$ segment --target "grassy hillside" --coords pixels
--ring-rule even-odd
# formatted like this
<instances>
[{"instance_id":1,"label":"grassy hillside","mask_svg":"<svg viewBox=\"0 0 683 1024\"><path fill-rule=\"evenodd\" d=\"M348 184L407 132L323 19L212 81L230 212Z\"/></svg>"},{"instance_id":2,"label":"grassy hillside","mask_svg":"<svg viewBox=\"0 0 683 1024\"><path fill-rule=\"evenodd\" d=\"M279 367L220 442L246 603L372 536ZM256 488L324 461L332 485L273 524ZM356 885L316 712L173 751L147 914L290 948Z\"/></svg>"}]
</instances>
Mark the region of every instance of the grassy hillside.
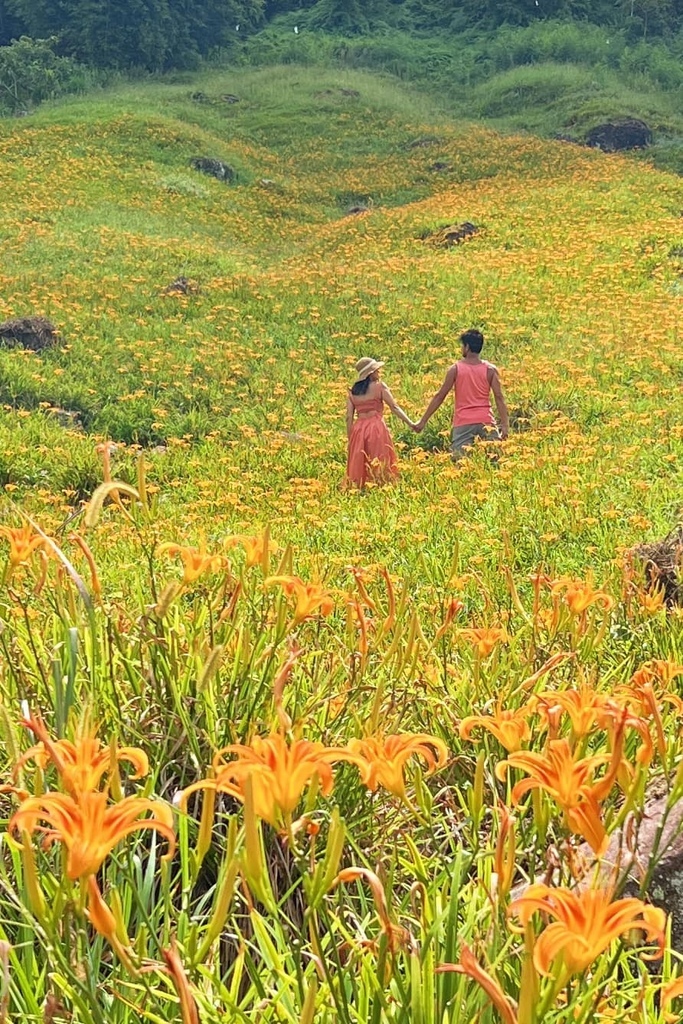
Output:
<instances>
[{"instance_id":1,"label":"grassy hillside","mask_svg":"<svg viewBox=\"0 0 683 1024\"><path fill-rule=\"evenodd\" d=\"M487 985L504 1019L555 1024L617 1018L663 1022L677 961L667 954L660 978L606 928L580 956L546 969L538 914L530 907L524 939L508 916L511 886L541 875L558 855L562 883L574 886L586 843L598 854L655 782L680 776L682 617L626 554L634 545L664 537L681 517L683 438L681 308L683 289L683 181L645 163L454 121L438 102L370 73L290 66L191 76L106 91L0 124L0 318L46 315L60 328L60 345L42 353L0 348L1 546L8 555L0 595L0 724L9 831L0 865L0 963L8 963L10 1012L23 1021L315 1024L436 1024L498 1019L473 979L435 969L474 951L499 985ZM472 324L486 331L486 356L498 364L513 418L510 440L453 465L448 454L449 402L418 438L393 420L402 470L395 488L344 491L346 390L360 355L386 360L384 377L407 412L418 418L458 351L457 335ZM546 758L561 747L568 759L558 784L526 796L524 753ZM664 944L662 918L635 903L622 929ZM430 232L466 220L481 230L447 251L429 243ZM201 175L188 162L198 155L224 160L237 172L230 185ZM177 791L204 779L207 789L184 804ZM21 700L38 720L18 725ZM96 722L103 747L87 745Z\"/></svg>"},{"instance_id":2,"label":"grassy hillside","mask_svg":"<svg viewBox=\"0 0 683 1024\"><path fill-rule=\"evenodd\" d=\"M457 331L470 323L483 325L523 430L510 447L509 481L477 461L455 471L424 455L424 447L446 444L435 433L419 440L397 428L406 456L406 498L400 491L389 501L395 530L408 514L434 556L453 517L485 523L487 538L462 541L494 548L502 526L519 536L530 560L550 558L563 568L583 565L587 543L609 562L616 548L665 529L676 514L678 417L681 181L621 159L528 138L505 138L431 115L426 100L373 77L290 67L104 93L100 99L78 100L3 128L3 317L40 313L53 318L64 336L64 348L41 357L16 351L2 352L3 443L0 469L5 483L37 507L42 493L61 495L60 507L87 494L96 477L95 440L145 445L155 476L183 494L182 502L165 496L184 528L187 505L245 525L295 512L287 529L314 551L338 547L345 558L367 542L344 525L387 497L373 494L362 504L337 492L344 460L343 397L354 360L367 349L387 359L387 377L409 410L420 411L455 353ZM454 251L436 252L421 237L440 224L468 220L482 227L481 235ZM218 156L234 166L239 180L228 187L188 168L194 155ZM546 508L516 509L531 480L551 497L556 521L545 531ZM594 483L577 508L567 503L570 476L590 472ZM49 413L52 406L77 413L84 432L66 432ZM163 292L181 274L198 283L201 293L177 297ZM671 426L665 447L653 443L660 414ZM292 478L312 482L316 503L290 484ZM380 542L383 555L397 557L390 530ZM535 539L544 533L567 536L560 548ZM367 214L345 215L356 201L372 206ZM609 526L595 511L615 510ZM220 98L231 92L241 99L233 105Z\"/></svg>"},{"instance_id":3,"label":"grassy hillside","mask_svg":"<svg viewBox=\"0 0 683 1024\"><path fill-rule=\"evenodd\" d=\"M344 37L309 30L301 12L276 19L266 30L251 38L245 48L245 56L256 64L290 62L387 73L429 90L442 109L457 117L482 121L491 127L508 132L528 132L547 137L564 135L582 143L590 129L607 119L641 118L653 129L653 145L639 155L661 167L683 173L683 39L679 36L636 40L614 27L581 21L543 19L525 27L502 26L487 32L469 26L457 31L409 31L386 27L368 36Z\"/></svg>"}]
</instances>

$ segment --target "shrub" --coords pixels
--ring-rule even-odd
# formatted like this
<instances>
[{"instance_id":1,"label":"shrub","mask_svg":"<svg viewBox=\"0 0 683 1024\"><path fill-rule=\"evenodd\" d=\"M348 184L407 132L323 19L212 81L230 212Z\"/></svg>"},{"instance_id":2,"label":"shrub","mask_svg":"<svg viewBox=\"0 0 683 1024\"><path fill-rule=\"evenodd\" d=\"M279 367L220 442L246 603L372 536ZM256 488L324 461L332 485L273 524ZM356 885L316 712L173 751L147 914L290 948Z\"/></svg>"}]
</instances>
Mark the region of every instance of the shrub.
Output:
<instances>
[{"instance_id":1,"label":"shrub","mask_svg":"<svg viewBox=\"0 0 683 1024\"><path fill-rule=\"evenodd\" d=\"M54 51L55 39L39 40L23 37L0 48L0 113L16 113L29 108L45 100L70 92L79 91L91 83L91 76L88 71L72 59L58 56Z\"/></svg>"}]
</instances>

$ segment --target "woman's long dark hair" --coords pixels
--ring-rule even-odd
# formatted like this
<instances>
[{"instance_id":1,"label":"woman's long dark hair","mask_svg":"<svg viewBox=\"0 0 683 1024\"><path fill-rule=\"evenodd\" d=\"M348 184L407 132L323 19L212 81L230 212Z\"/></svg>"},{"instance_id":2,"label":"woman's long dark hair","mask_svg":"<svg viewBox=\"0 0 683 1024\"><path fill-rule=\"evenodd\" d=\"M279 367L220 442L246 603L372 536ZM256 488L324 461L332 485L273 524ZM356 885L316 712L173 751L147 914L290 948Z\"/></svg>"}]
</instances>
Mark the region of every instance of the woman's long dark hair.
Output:
<instances>
[{"instance_id":1,"label":"woman's long dark hair","mask_svg":"<svg viewBox=\"0 0 683 1024\"><path fill-rule=\"evenodd\" d=\"M372 379L370 375L362 380L355 382L351 388L351 393L355 396L365 395L367 392Z\"/></svg>"}]
</instances>

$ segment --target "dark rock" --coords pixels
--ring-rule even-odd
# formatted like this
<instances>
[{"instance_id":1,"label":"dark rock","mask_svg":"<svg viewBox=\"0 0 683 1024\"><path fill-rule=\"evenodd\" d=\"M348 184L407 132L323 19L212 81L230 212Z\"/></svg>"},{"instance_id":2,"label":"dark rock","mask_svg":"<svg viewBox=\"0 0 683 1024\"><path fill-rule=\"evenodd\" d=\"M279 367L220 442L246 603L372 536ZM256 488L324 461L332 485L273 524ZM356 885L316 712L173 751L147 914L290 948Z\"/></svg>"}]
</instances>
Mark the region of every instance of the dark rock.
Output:
<instances>
[{"instance_id":1,"label":"dark rock","mask_svg":"<svg viewBox=\"0 0 683 1024\"><path fill-rule=\"evenodd\" d=\"M631 560L639 562L643 566L649 589L662 589L664 594L664 602L668 607L683 606L683 523L660 541L636 546L629 553Z\"/></svg>"},{"instance_id":2,"label":"dark rock","mask_svg":"<svg viewBox=\"0 0 683 1024\"><path fill-rule=\"evenodd\" d=\"M194 282L184 276L180 276L164 289L164 294L198 294L200 290L199 286Z\"/></svg>"},{"instance_id":3,"label":"dark rock","mask_svg":"<svg viewBox=\"0 0 683 1024\"><path fill-rule=\"evenodd\" d=\"M452 169L452 165L446 162L442 161L436 161L428 166L428 170L432 172L441 172L448 171Z\"/></svg>"},{"instance_id":4,"label":"dark rock","mask_svg":"<svg viewBox=\"0 0 683 1024\"><path fill-rule=\"evenodd\" d=\"M17 347L31 350L36 352L55 347L59 337L56 327L46 318L38 316L8 320L0 324L0 346L12 348Z\"/></svg>"},{"instance_id":5,"label":"dark rock","mask_svg":"<svg viewBox=\"0 0 683 1024\"><path fill-rule=\"evenodd\" d=\"M683 953L683 800L677 801L666 814L668 798L665 794L648 798L640 821L630 816L623 827L612 834L608 848L600 863L600 874L607 885L616 877L618 889L622 887L627 895L636 895L644 887L644 896L654 904L662 908L671 916L672 936L672 948ZM589 856L589 847L582 847L581 852ZM589 884L592 876L589 872L585 884Z\"/></svg>"},{"instance_id":6,"label":"dark rock","mask_svg":"<svg viewBox=\"0 0 683 1024\"><path fill-rule=\"evenodd\" d=\"M192 93L190 98L197 103L209 103L210 99L205 93L200 91L197 91Z\"/></svg>"},{"instance_id":7,"label":"dark rock","mask_svg":"<svg viewBox=\"0 0 683 1024\"><path fill-rule=\"evenodd\" d=\"M649 791L642 814L627 816L624 826L612 833L607 850L599 862L588 844L582 843L573 854L574 863L581 864L584 873L576 888L581 889L598 885L613 888L618 895L638 895L666 911L671 917L671 947L679 953L683 953L683 800L676 801L667 813L668 796L653 786ZM548 872L534 881L553 884L554 872L559 865L559 861L550 863ZM518 898L528 888L526 883L515 886L511 893L511 898ZM595 864L599 864L596 877Z\"/></svg>"},{"instance_id":8,"label":"dark rock","mask_svg":"<svg viewBox=\"0 0 683 1024\"><path fill-rule=\"evenodd\" d=\"M527 408L519 406L511 406L509 409L509 423L511 431L516 433L531 430L532 411Z\"/></svg>"},{"instance_id":9,"label":"dark rock","mask_svg":"<svg viewBox=\"0 0 683 1024\"><path fill-rule=\"evenodd\" d=\"M365 213L370 211L372 207L369 205L361 203L350 205L346 210L344 215L349 216Z\"/></svg>"},{"instance_id":10,"label":"dark rock","mask_svg":"<svg viewBox=\"0 0 683 1024\"><path fill-rule=\"evenodd\" d=\"M408 149L426 148L439 143L442 141L439 137L431 135L426 135L412 140L408 145Z\"/></svg>"},{"instance_id":11,"label":"dark rock","mask_svg":"<svg viewBox=\"0 0 683 1024\"><path fill-rule=\"evenodd\" d=\"M648 125L641 120L632 118L624 118L599 125L590 130L585 137L587 145L608 152L637 149L649 146L652 142L652 132Z\"/></svg>"},{"instance_id":12,"label":"dark rock","mask_svg":"<svg viewBox=\"0 0 683 1024\"><path fill-rule=\"evenodd\" d=\"M213 158L203 157L195 157L190 160L190 166L199 172L223 182L230 182L235 179L236 173L233 168L221 161Z\"/></svg>"},{"instance_id":13,"label":"dark rock","mask_svg":"<svg viewBox=\"0 0 683 1024\"><path fill-rule=\"evenodd\" d=\"M314 96L318 98L359 98L360 94L358 90L345 88L334 89L328 88L316 92Z\"/></svg>"},{"instance_id":14,"label":"dark rock","mask_svg":"<svg viewBox=\"0 0 683 1024\"><path fill-rule=\"evenodd\" d=\"M81 418L81 414L79 411L69 410L58 407L52 407L46 410L46 414L55 420L60 426L70 430L83 431L83 424Z\"/></svg>"},{"instance_id":15,"label":"dark rock","mask_svg":"<svg viewBox=\"0 0 683 1024\"><path fill-rule=\"evenodd\" d=\"M481 229L472 223L467 221L460 224L445 225L439 228L423 237L429 244L437 248L450 248L461 243L467 239L479 233Z\"/></svg>"},{"instance_id":16,"label":"dark rock","mask_svg":"<svg viewBox=\"0 0 683 1024\"><path fill-rule=\"evenodd\" d=\"M240 98L233 94L222 94L221 99L224 103L232 105L240 102Z\"/></svg>"}]
</instances>

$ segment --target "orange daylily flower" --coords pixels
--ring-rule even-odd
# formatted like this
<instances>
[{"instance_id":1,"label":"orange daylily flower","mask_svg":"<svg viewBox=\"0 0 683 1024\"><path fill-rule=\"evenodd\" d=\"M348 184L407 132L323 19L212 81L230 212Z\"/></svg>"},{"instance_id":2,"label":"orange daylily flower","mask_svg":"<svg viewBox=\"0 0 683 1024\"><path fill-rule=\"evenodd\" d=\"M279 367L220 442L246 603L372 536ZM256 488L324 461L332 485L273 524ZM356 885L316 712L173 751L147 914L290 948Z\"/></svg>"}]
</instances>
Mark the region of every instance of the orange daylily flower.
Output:
<instances>
[{"instance_id":1,"label":"orange daylily flower","mask_svg":"<svg viewBox=\"0 0 683 1024\"><path fill-rule=\"evenodd\" d=\"M567 827L585 838L595 853L600 856L607 847L608 839L602 820L600 803L609 793L622 766L623 721L615 736L614 747L611 753L575 759L567 739L550 740L546 753L520 751L512 754L497 766L496 773L502 779L508 766L518 768L528 773L530 777L517 783L512 790L513 804L518 804L522 796L534 789L541 789L547 792L563 810ZM590 781L596 768L605 763L610 764L606 773L596 784Z\"/></svg>"},{"instance_id":2,"label":"orange daylily flower","mask_svg":"<svg viewBox=\"0 0 683 1024\"><path fill-rule=\"evenodd\" d=\"M203 543L200 547L185 546L170 542L166 542L157 547L156 554L167 554L172 556L179 555L183 568L183 586L189 586L195 583L199 577L205 573L216 573L227 567L227 561L224 556L218 553L208 554Z\"/></svg>"},{"instance_id":3,"label":"orange daylily flower","mask_svg":"<svg viewBox=\"0 0 683 1024\"><path fill-rule=\"evenodd\" d=\"M575 738L581 738L590 734L596 726L607 731L611 740L622 721L624 726L635 729L640 735L642 743L637 755L637 760L641 763L650 764L654 751L652 738L646 721L641 717L627 712L621 704L610 695L600 693L583 682L578 689L548 691L538 694L535 699L539 713L547 719L551 738L556 738L559 730L559 720L562 713L566 713L570 719L572 731Z\"/></svg>"},{"instance_id":4,"label":"orange daylily flower","mask_svg":"<svg viewBox=\"0 0 683 1024\"><path fill-rule=\"evenodd\" d=\"M661 1008L663 1017L667 1024L680 1024L681 1014L671 1013L668 1009L670 1003L675 999L683 995L683 975L673 979L661 988Z\"/></svg>"},{"instance_id":5,"label":"orange daylily flower","mask_svg":"<svg viewBox=\"0 0 683 1024\"><path fill-rule=\"evenodd\" d=\"M322 585L315 583L306 584L298 576L277 576L268 578L266 585L280 585L287 597L295 599L294 625L314 616L318 613L323 616L330 615L334 609L334 601L330 593Z\"/></svg>"},{"instance_id":6,"label":"orange daylily flower","mask_svg":"<svg viewBox=\"0 0 683 1024\"><path fill-rule=\"evenodd\" d=\"M179 999L181 1014L183 1024L200 1024L199 1014L196 1001L191 989L188 977L179 955L175 941L173 939L170 946L161 950L165 963Z\"/></svg>"},{"instance_id":7,"label":"orange daylily flower","mask_svg":"<svg viewBox=\"0 0 683 1024\"><path fill-rule=\"evenodd\" d=\"M507 996L495 978L480 965L469 946L463 942L461 948L460 959L458 964L445 963L436 967L436 973L452 972L466 975L479 984L505 1024L518 1024L517 1007L515 1002Z\"/></svg>"},{"instance_id":8,"label":"orange daylily flower","mask_svg":"<svg viewBox=\"0 0 683 1024\"><path fill-rule=\"evenodd\" d=\"M577 737L587 736L594 727L596 720L610 704L608 696L599 692L582 682L578 689L542 691L536 698L538 711L547 720L553 739L557 735L560 715L565 712L570 720L573 733Z\"/></svg>"},{"instance_id":9,"label":"orange daylily flower","mask_svg":"<svg viewBox=\"0 0 683 1024\"><path fill-rule=\"evenodd\" d=\"M429 773L443 767L448 757L448 748L443 741L433 735L408 733L349 740L348 748L359 767L362 781L373 792L380 785L399 798L405 800L406 796L405 790L404 769L406 763L414 754L420 757L426 762Z\"/></svg>"},{"instance_id":10,"label":"orange daylily flower","mask_svg":"<svg viewBox=\"0 0 683 1024\"><path fill-rule=\"evenodd\" d=\"M17 567L30 561L35 552L44 546L45 540L33 528L29 523L17 528L0 525L0 536L4 537L9 543L9 562L7 572L7 580L11 577Z\"/></svg>"},{"instance_id":11,"label":"orange daylily flower","mask_svg":"<svg viewBox=\"0 0 683 1024\"><path fill-rule=\"evenodd\" d=\"M533 709L527 706L512 710L504 710L499 703L492 714L468 716L461 721L459 728L460 737L465 740L470 739L471 731L476 727L481 727L491 732L502 746L509 752L514 752L520 750L523 744L529 741L531 734L528 718Z\"/></svg>"},{"instance_id":12,"label":"orange daylily flower","mask_svg":"<svg viewBox=\"0 0 683 1024\"><path fill-rule=\"evenodd\" d=\"M250 744L233 744L218 752L213 761L215 777L201 780L187 787L182 793L180 806L184 808L189 794L201 789L211 789L227 793L244 803L246 780L251 779L255 814L277 829L292 815L301 799L304 789L317 776L322 794L326 796L332 791L334 781L331 766L335 762L354 759L345 748L326 747L321 743L299 739L289 743L281 733L274 733L266 737L255 737ZM236 753L237 759L225 763L224 754Z\"/></svg>"},{"instance_id":13,"label":"orange daylily flower","mask_svg":"<svg viewBox=\"0 0 683 1024\"><path fill-rule=\"evenodd\" d=\"M94 735L85 733L73 742L65 739L53 740L39 717L30 717L23 722L41 741L24 753L16 764L14 771L15 775L28 761L34 759L40 767L45 767L49 761L55 765L65 790L77 799L80 793L97 790L103 775L111 771L121 761L128 761L134 768L132 779L142 778L149 772L148 756L139 748L110 746L102 748L99 740Z\"/></svg>"},{"instance_id":14,"label":"orange daylily flower","mask_svg":"<svg viewBox=\"0 0 683 1024\"><path fill-rule=\"evenodd\" d=\"M436 642L443 636L452 624L456 616L465 608L465 604L458 598L452 598L446 607L444 619L440 627L436 630L434 640Z\"/></svg>"},{"instance_id":15,"label":"orange daylily flower","mask_svg":"<svg viewBox=\"0 0 683 1024\"><path fill-rule=\"evenodd\" d=\"M663 692L662 683L666 688L675 677L683 672L683 667L674 662L662 660L654 660L645 663L632 677L629 683L617 688L617 697L625 703L635 705L638 715L651 717L654 723L657 748L660 758L664 759L667 745L660 705L666 703L671 704L679 714L683 711L683 702L677 694Z\"/></svg>"},{"instance_id":16,"label":"orange daylily flower","mask_svg":"<svg viewBox=\"0 0 683 1024\"><path fill-rule=\"evenodd\" d=\"M524 926L534 914L537 910L555 919L546 927L535 943L533 958L536 969L542 975L550 975L552 963L560 957L568 974L582 973L620 936L633 930L643 931L647 939L658 946L657 958L664 953L666 913L636 898L612 899L613 893L608 889L586 889L579 892L563 888L552 888L542 883L532 885L510 905L509 913L517 915Z\"/></svg>"},{"instance_id":17,"label":"orange daylily flower","mask_svg":"<svg viewBox=\"0 0 683 1024\"><path fill-rule=\"evenodd\" d=\"M412 937L407 929L393 924L390 918L385 890L378 876L370 870L362 867L351 867L341 870L332 883L332 888L336 887L338 884L363 879L369 884L382 931L386 937L389 950L392 954L411 943Z\"/></svg>"},{"instance_id":18,"label":"orange daylily flower","mask_svg":"<svg viewBox=\"0 0 683 1024\"><path fill-rule=\"evenodd\" d=\"M229 549L239 545L244 548L246 559L246 567L250 567L263 564L264 556L267 552L272 552L277 551L277 545L270 540L269 532L266 528L262 534L257 536L237 535L226 538L224 542L224 546Z\"/></svg>"},{"instance_id":19,"label":"orange daylily flower","mask_svg":"<svg viewBox=\"0 0 683 1024\"><path fill-rule=\"evenodd\" d=\"M647 590L638 590L636 593L637 600L643 612L647 615L653 616L659 613L662 609L666 608L666 596L664 588L660 585Z\"/></svg>"},{"instance_id":20,"label":"orange daylily flower","mask_svg":"<svg viewBox=\"0 0 683 1024\"><path fill-rule=\"evenodd\" d=\"M593 588L593 578L589 575L586 581L576 580L566 576L553 581L551 587L551 592L553 596L561 594L570 613L574 617L578 617L584 614L591 605L598 605L605 611L609 611L614 605L614 600L606 591Z\"/></svg>"},{"instance_id":21,"label":"orange daylily flower","mask_svg":"<svg viewBox=\"0 0 683 1024\"><path fill-rule=\"evenodd\" d=\"M516 839L515 819L504 803L499 806L500 826L494 854L494 866L497 879L497 891L500 898L504 899L510 891L515 869Z\"/></svg>"},{"instance_id":22,"label":"orange daylily flower","mask_svg":"<svg viewBox=\"0 0 683 1024\"><path fill-rule=\"evenodd\" d=\"M111 455L116 449L116 444L110 440L96 445L95 451L101 456L103 467L103 481L106 483L112 483L111 459Z\"/></svg>"},{"instance_id":23,"label":"orange daylily flower","mask_svg":"<svg viewBox=\"0 0 683 1024\"><path fill-rule=\"evenodd\" d=\"M485 627L481 628L464 628L460 630L460 634L467 639L474 645L478 655L482 658L488 657L499 643L507 643L509 638L505 629L501 627Z\"/></svg>"},{"instance_id":24,"label":"orange daylily flower","mask_svg":"<svg viewBox=\"0 0 683 1024\"><path fill-rule=\"evenodd\" d=\"M172 811L168 804L146 798L129 796L114 804L109 804L107 792L82 792L77 799L67 793L50 793L26 798L9 821L9 832L38 831L44 834L46 847L58 839L67 849L67 875L72 880L95 874L113 848L126 836L139 829L149 828L157 831L167 839L170 847L164 858L173 857L175 846ZM140 818L145 811L151 811L151 817ZM48 826L40 825L41 821L47 822Z\"/></svg>"},{"instance_id":25,"label":"orange daylily flower","mask_svg":"<svg viewBox=\"0 0 683 1024\"><path fill-rule=\"evenodd\" d=\"M115 951L121 961L131 973L135 973L135 968L130 957L130 946L128 942L123 943L119 936L116 920L112 912L105 902L98 886L95 876L90 874L87 881L88 889L88 898L87 913L88 919L97 932L105 938Z\"/></svg>"}]
</instances>

